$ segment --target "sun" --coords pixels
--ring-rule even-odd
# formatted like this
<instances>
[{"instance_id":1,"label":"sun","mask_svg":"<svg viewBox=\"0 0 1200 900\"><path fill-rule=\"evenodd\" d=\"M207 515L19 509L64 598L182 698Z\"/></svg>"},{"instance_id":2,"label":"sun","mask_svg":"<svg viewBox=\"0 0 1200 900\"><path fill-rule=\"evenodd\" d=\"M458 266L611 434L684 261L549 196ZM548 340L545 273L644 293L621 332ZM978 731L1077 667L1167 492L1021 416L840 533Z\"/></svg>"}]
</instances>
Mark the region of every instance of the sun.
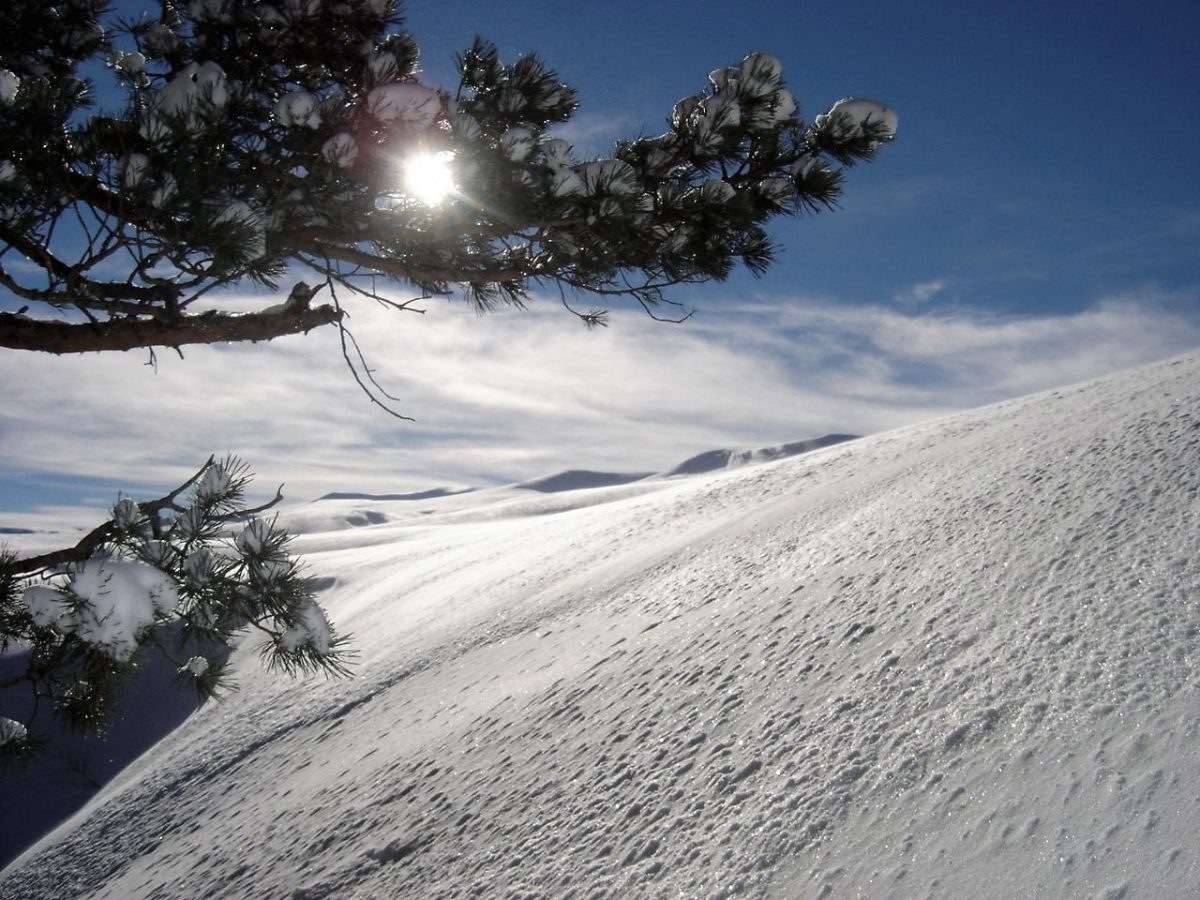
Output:
<instances>
[{"instance_id":1,"label":"sun","mask_svg":"<svg viewBox=\"0 0 1200 900\"><path fill-rule=\"evenodd\" d=\"M439 151L419 153L405 159L402 164L405 193L429 206L438 206L456 191L453 175L452 162L454 155L452 151Z\"/></svg>"}]
</instances>

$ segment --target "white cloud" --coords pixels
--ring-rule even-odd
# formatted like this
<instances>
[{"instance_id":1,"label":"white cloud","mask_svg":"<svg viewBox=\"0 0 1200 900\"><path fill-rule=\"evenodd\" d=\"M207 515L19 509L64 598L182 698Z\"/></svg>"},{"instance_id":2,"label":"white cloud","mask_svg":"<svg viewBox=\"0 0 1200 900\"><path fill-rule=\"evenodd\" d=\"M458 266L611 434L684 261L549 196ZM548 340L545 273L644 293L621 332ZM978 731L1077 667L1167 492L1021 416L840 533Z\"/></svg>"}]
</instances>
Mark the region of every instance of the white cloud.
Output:
<instances>
[{"instance_id":1,"label":"white cloud","mask_svg":"<svg viewBox=\"0 0 1200 900\"><path fill-rule=\"evenodd\" d=\"M912 306L924 303L943 292L947 286L946 282L940 278L919 283L895 295L894 302L904 306Z\"/></svg>"},{"instance_id":2,"label":"white cloud","mask_svg":"<svg viewBox=\"0 0 1200 900\"><path fill-rule=\"evenodd\" d=\"M345 369L333 329L262 345L190 348L183 359L160 351L156 373L138 353L62 358L13 352L0 353L0 376L11 389L0 423L0 457L8 474L43 472L128 479L130 485L174 486L211 453L239 453L260 474L264 493L285 481L290 500L303 501L328 491L396 491L529 478L572 467L628 471L664 469L695 453L718 447L769 444L836 431L872 432L1137 365L1200 345L1200 319L1176 298L1148 293L1107 299L1077 314L1015 318L961 310L945 315L806 299L708 305L685 326L659 325L634 312L615 312L610 328L590 332L552 303L478 318L462 305L433 304L425 316L401 314L365 303L353 310L352 325L377 378L417 423L400 423L369 404Z\"/></svg>"},{"instance_id":3,"label":"white cloud","mask_svg":"<svg viewBox=\"0 0 1200 900\"><path fill-rule=\"evenodd\" d=\"M552 132L553 136L567 141L573 148L577 156L581 158L591 155L599 155L606 156L612 152L613 144L618 139L637 132L638 124L632 115L625 113L613 115L585 111L577 111L566 123L554 126Z\"/></svg>"}]
</instances>

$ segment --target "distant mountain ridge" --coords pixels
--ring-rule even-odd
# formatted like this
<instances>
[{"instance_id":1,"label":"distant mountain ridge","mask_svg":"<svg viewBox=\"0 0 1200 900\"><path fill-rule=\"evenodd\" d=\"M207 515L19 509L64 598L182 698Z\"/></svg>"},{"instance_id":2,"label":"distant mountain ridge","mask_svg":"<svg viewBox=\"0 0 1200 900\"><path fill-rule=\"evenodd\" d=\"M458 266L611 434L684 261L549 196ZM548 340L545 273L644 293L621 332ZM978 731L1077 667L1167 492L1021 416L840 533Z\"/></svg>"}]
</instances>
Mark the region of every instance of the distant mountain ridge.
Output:
<instances>
[{"instance_id":1,"label":"distant mountain ridge","mask_svg":"<svg viewBox=\"0 0 1200 900\"><path fill-rule=\"evenodd\" d=\"M569 469L510 485L511 488L546 493L556 493L595 488L620 486L649 479L701 474L787 458L853 440L860 436L840 433L752 449L725 448L708 451L689 458L671 469L658 472L608 472L585 469ZM441 487L417 492L380 494L357 492L334 492L323 495L318 500L402 501L419 501L469 493L476 488L453 489Z\"/></svg>"},{"instance_id":2,"label":"distant mountain ridge","mask_svg":"<svg viewBox=\"0 0 1200 900\"><path fill-rule=\"evenodd\" d=\"M575 469L571 469L514 485L516 488L547 493L570 491L591 488L615 486L631 483L650 477L655 473L614 473Z\"/></svg>"},{"instance_id":3,"label":"distant mountain ridge","mask_svg":"<svg viewBox=\"0 0 1200 900\"><path fill-rule=\"evenodd\" d=\"M842 434L829 434L820 437L751 449L716 449L693 456L669 470L645 473L615 473L578 469L572 469L513 485L517 488L547 493L601 487L617 486L648 479L704 474L716 471L772 461L798 455L856 439L858 435Z\"/></svg>"},{"instance_id":4,"label":"distant mountain ridge","mask_svg":"<svg viewBox=\"0 0 1200 900\"><path fill-rule=\"evenodd\" d=\"M722 449L705 452L692 457L662 475L669 476L700 474L727 468L734 468L751 464L767 462L813 451L855 439L860 436L847 434L829 434L816 438L786 443L757 449Z\"/></svg>"},{"instance_id":5,"label":"distant mountain ridge","mask_svg":"<svg viewBox=\"0 0 1200 900\"><path fill-rule=\"evenodd\" d=\"M358 492L333 492L320 496L317 500L353 500L376 501L415 501L432 499L473 492L475 488L461 488L457 489L435 488L422 491L406 493L377 494Z\"/></svg>"}]
</instances>

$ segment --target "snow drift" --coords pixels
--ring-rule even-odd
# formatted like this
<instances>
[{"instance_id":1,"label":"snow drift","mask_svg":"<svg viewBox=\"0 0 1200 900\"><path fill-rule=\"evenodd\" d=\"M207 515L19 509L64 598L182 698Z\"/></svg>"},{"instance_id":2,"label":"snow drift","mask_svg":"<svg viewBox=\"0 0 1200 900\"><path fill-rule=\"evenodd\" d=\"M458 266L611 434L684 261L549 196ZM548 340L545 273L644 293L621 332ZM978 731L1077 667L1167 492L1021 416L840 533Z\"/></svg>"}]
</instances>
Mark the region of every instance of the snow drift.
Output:
<instances>
[{"instance_id":1,"label":"snow drift","mask_svg":"<svg viewBox=\"0 0 1200 900\"><path fill-rule=\"evenodd\" d=\"M800 897L1179 897L1200 895L1200 744L1200 482L1200 353L1121 375L773 462L702 475L506 500L497 492L430 499L415 513L364 527L323 529L317 512L296 513L311 569L331 578L321 599L362 651L353 680L291 683L262 672L250 653L238 667L242 691L204 708L130 767L81 812L2 872L0 897Z\"/></svg>"}]
</instances>

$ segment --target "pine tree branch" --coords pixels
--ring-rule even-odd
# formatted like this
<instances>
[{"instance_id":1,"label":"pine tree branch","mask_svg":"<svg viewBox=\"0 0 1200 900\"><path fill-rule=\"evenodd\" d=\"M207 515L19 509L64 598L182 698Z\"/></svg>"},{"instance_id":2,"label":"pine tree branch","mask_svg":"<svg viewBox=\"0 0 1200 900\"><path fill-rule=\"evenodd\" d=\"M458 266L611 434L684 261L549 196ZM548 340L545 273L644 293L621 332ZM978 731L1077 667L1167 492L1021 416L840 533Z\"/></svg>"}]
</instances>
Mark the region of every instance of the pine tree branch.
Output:
<instances>
[{"instance_id":1,"label":"pine tree branch","mask_svg":"<svg viewBox=\"0 0 1200 900\"><path fill-rule=\"evenodd\" d=\"M134 301L98 299L88 291L79 290L68 292L30 288L18 282L0 265L0 285L6 288L20 298L58 308L70 308L116 315L149 316L162 319L168 319L172 314L170 309L163 305L152 305L151 301L144 300Z\"/></svg>"},{"instance_id":2,"label":"pine tree branch","mask_svg":"<svg viewBox=\"0 0 1200 900\"><path fill-rule=\"evenodd\" d=\"M6 575L16 577L29 576L41 571L74 562L81 562L91 557L97 549L113 537L116 533L114 523L110 520L96 527L73 546L27 558L17 559L2 563Z\"/></svg>"},{"instance_id":3,"label":"pine tree branch","mask_svg":"<svg viewBox=\"0 0 1200 900\"><path fill-rule=\"evenodd\" d=\"M46 246L31 240L19 232L0 223L0 240L43 269L52 282L57 281L67 286L65 291L35 291L18 287L5 272L5 285L27 299L33 299L53 305L95 309L107 312L119 311L128 312L136 303L139 314L160 315L165 313L164 307L176 299L176 290L168 285L144 286L119 282L102 282L87 278L81 271L100 260L90 257L73 267L54 256Z\"/></svg>"},{"instance_id":4,"label":"pine tree branch","mask_svg":"<svg viewBox=\"0 0 1200 900\"><path fill-rule=\"evenodd\" d=\"M329 305L314 307L286 305L275 310L257 313L227 314L212 312L179 317L172 321L124 318L98 322L74 323L36 320L16 313L0 313L0 347L62 354L104 351L119 351L159 346L177 348L184 345L229 342L252 342L269 341L282 336L308 332L316 328L339 321L343 313Z\"/></svg>"},{"instance_id":5,"label":"pine tree branch","mask_svg":"<svg viewBox=\"0 0 1200 900\"><path fill-rule=\"evenodd\" d=\"M482 268L474 270L463 268L437 269L426 269L415 267L396 259L366 252L354 247L322 240L307 234L293 235L293 250L347 263L387 275L421 284L450 282L462 284L483 285L526 280L531 277L548 276L554 274L541 270L539 266L500 268Z\"/></svg>"},{"instance_id":6,"label":"pine tree branch","mask_svg":"<svg viewBox=\"0 0 1200 900\"><path fill-rule=\"evenodd\" d=\"M0 561L0 565L6 577L24 577L52 568L71 563L82 562L92 557L98 549L119 534L115 522L111 519L97 526L73 546L30 557ZM153 521L157 521L159 513L164 510L183 511L176 501L182 493L195 484L214 462L215 458L211 456L188 479L167 494L155 500L138 503L138 510ZM283 500L282 485L271 499L258 507L242 509L238 513L238 518L258 515L274 507Z\"/></svg>"}]
</instances>

